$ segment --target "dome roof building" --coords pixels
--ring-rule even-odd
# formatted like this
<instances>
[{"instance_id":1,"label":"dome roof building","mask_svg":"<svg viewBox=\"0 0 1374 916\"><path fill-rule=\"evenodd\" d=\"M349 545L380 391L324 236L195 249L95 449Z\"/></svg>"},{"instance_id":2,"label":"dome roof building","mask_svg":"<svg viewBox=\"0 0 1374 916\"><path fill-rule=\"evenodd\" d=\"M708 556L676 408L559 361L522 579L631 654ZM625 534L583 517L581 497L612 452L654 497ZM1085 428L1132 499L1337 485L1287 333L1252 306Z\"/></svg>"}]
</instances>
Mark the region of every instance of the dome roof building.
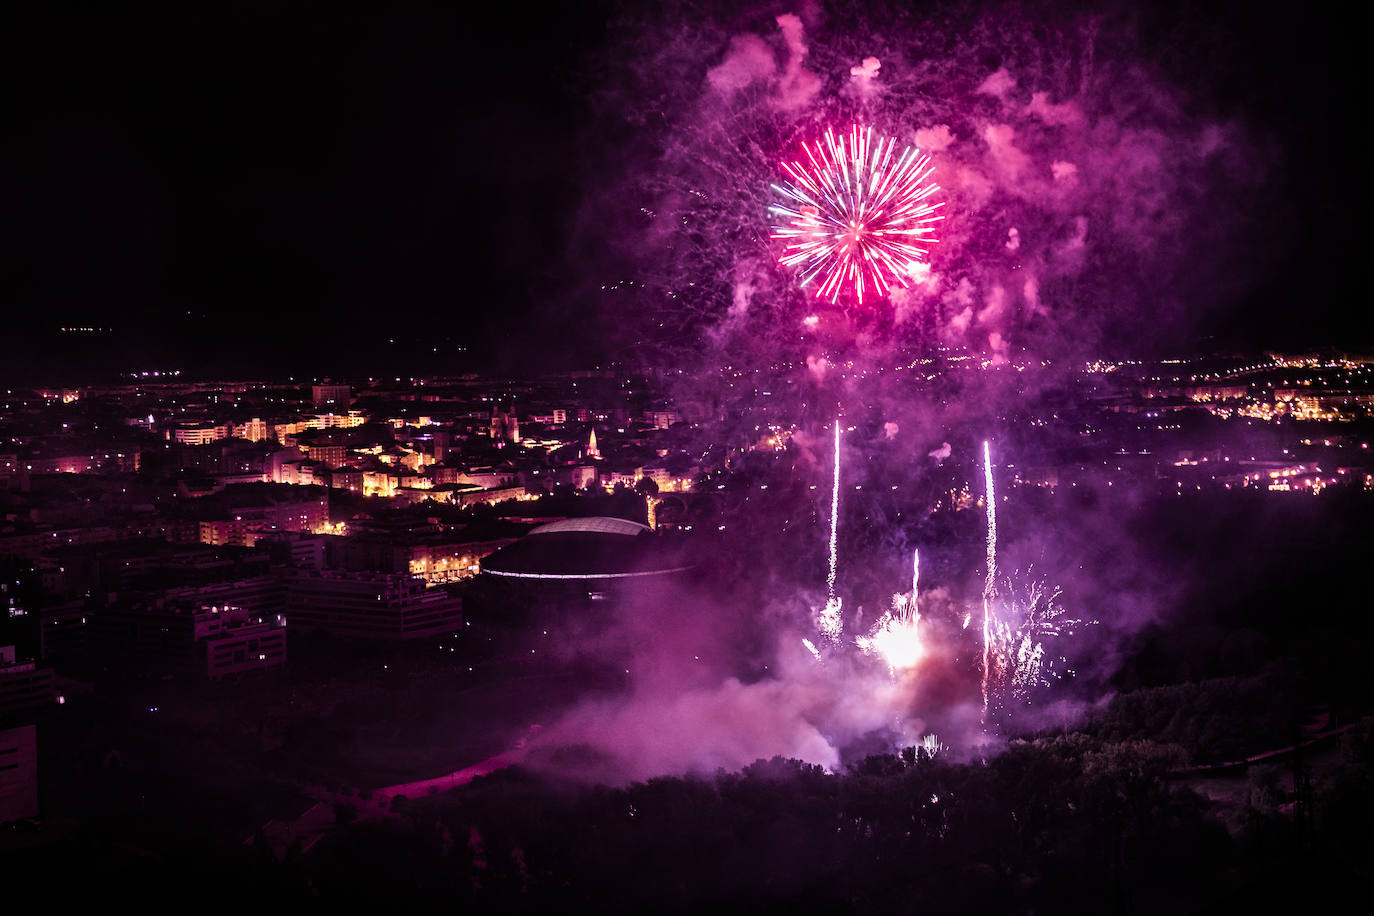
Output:
<instances>
[{"instance_id":1,"label":"dome roof building","mask_svg":"<svg viewBox=\"0 0 1374 916\"><path fill-rule=\"evenodd\" d=\"M485 558L480 565L484 574L504 578L576 581L629 579L665 576L686 571L691 566L674 544L654 535L647 526L630 520L608 517L565 519L538 526L520 539Z\"/></svg>"}]
</instances>

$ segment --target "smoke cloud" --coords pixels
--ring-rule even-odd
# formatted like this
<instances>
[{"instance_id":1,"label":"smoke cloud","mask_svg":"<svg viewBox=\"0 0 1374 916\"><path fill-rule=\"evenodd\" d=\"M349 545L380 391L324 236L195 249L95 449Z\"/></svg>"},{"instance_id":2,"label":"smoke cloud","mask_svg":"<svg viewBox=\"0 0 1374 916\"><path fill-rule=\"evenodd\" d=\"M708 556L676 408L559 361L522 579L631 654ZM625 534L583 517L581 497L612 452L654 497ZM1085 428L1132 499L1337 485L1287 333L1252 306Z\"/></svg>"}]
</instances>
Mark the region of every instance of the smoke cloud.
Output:
<instances>
[{"instance_id":1,"label":"smoke cloud","mask_svg":"<svg viewBox=\"0 0 1374 916\"><path fill-rule=\"evenodd\" d=\"M546 731L545 743L600 747L629 779L660 772L742 765L777 752L833 767L877 732L883 749L916 741L927 728L964 747L980 743L972 640L964 626L981 591L977 499L978 448L1022 402L1061 382L1063 369L1108 347L1184 333L1217 289L1226 288L1231 226L1255 217L1271 158L1243 121L1200 104L1158 68L1130 18L1051 6L955 4L933 15L879 3L840 18L815 10L755 7L622 17L603 102L608 124L629 125L625 167L600 172L588 183L582 225L587 239L607 238L617 271L638 278L633 294L597 300L614 331L653 368L671 368L681 402L712 405L717 441L749 442L759 435L744 392L771 391L770 421L794 428L786 486L750 494L751 538L730 542L738 570L721 576L732 595L680 595L673 616L696 619L692 654L656 632L631 641L633 687L627 697L590 704ZM783 161L826 130L860 123L930 153L946 209L928 261L906 288L875 304L819 299L779 259L768 212ZM1085 511L1072 532L1015 518L1006 523L1007 570L1041 569L1073 602L1091 605L1093 662L1076 666L1085 704L1099 701L1125 644L1159 615L1169 589L1118 576L1101 552L1133 550L1135 536L1117 514ZM838 415L846 426L840 585L850 637L873 623L905 585L911 548L931 549L935 581L922 617L931 650L913 675L895 677L856 652L828 653L820 664L803 647L821 603L829 482L827 428ZM756 621L754 674L720 660L736 655L737 621ZM956 353L988 371L937 376L921 356ZM665 601L645 599L638 615L661 623Z\"/></svg>"},{"instance_id":2,"label":"smoke cloud","mask_svg":"<svg viewBox=\"0 0 1374 916\"><path fill-rule=\"evenodd\" d=\"M642 283L638 297L611 302L616 328L708 362L718 354L693 345L693 334L663 334L669 327L703 333L737 316L734 282L739 262L756 262L776 277L767 302L716 340L722 347L802 361L806 344L789 331L816 308L789 269L779 265L768 212L781 160L800 155L800 144L830 129L861 123L930 153L946 206L925 281L870 309L877 320L895 305L898 321L875 336L827 340L827 345L864 345L860 357L880 358L885 349L939 340L989 354L1026 352L1068 360L1110 343L1139 344L1147 326L1155 337L1186 330L1220 286L1232 285L1225 228L1256 216L1272 156L1236 117L1215 117L1155 67L1130 18L1040 6L956 6L929 20L878 5L866 12L847 10L843 19L809 9L766 15L749 9L714 16L698 11L622 22L621 76L604 93L608 116L644 125L643 156L622 172L626 181L590 185L587 226L618 226L617 245ZM971 301L985 302L999 286L1007 300L1004 308L967 311ZM1198 264L1194 234L1205 232L1210 259ZM866 318L850 304L828 302L856 323Z\"/></svg>"}]
</instances>

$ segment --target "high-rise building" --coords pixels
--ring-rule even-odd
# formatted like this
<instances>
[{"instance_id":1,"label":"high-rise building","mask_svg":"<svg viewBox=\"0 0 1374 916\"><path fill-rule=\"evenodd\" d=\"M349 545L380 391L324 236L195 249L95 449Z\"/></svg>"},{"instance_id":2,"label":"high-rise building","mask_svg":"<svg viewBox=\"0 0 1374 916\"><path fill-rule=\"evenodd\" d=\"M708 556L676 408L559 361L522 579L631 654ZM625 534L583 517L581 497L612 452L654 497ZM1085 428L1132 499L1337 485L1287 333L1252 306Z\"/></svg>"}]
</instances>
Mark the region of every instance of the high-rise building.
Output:
<instances>
[{"instance_id":1,"label":"high-rise building","mask_svg":"<svg viewBox=\"0 0 1374 916\"><path fill-rule=\"evenodd\" d=\"M491 438L498 443L516 443L520 441L519 424L514 406L505 408L498 406L493 408L491 423Z\"/></svg>"},{"instance_id":2,"label":"high-rise building","mask_svg":"<svg viewBox=\"0 0 1374 916\"><path fill-rule=\"evenodd\" d=\"M231 606L201 606L189 601L159 601L154 603L105 609L95 616L98 639L104 658L116 664L125 664L138 673L162 672L217 679L233 674L282 666L286 660L286 620L281 614L269 615Z\"/></svg>"},{"instance_id":3,"label":"high-rise building","mask_svg":"<svg viewBox=\"0 0 1374 916\"><path fill-rule=\"evenodd\" d=\"M167 430L167 436L180 444L193 446L206 445L216 441L230 437L233 431L233 425L199 421L186 421Z\"/></svg>"},{"instance_id":4,"label":"high-rise building","mask_svg":"<svg viewBox=\"0 0 1374 916\"><path fill-rule=\"evenodd\" d=\"M350 402L351 394L350 387L346 385L326 384L317 384L312 386L312 404L317 411L338 412L345 412Z\"/></svg>"},{"instance_id":5,"label":"high-rise building","mask_svg":"<svg viewBox=\"0 0 1374 916\"><path fill-rule=\"evenodd\" d=\"M296 631L318 629L340 636L390 640L403 640L457 631L462 623L462 600L459 594L444 586L427 589L425 580L418 576L368 572L321 572L296 569L287 579L287 617Z\"/></svg>"},{"instance_id":6,"label":"high-rise building","mask_svg":"<svg viewBox=\"0 0 1374 916\"><path fill-rule=\"evenodd\" d=\"M0 720L5 720L16 714L41 708L55 702L54 673L51 669L41 668L31 661L16 661L14 646L0 647Z\"/></svg>"},{"instance_id":7,"label":"high-rise building","mask_svg":"<svg viewBox=\"0 0 1374 916\"><path fill-rule=\"evenodd\" d=\"M0 824L38 817L38 764L36 744L36 726L31 723L12 728L0 728Z\"/></svg>"}]
</instances>

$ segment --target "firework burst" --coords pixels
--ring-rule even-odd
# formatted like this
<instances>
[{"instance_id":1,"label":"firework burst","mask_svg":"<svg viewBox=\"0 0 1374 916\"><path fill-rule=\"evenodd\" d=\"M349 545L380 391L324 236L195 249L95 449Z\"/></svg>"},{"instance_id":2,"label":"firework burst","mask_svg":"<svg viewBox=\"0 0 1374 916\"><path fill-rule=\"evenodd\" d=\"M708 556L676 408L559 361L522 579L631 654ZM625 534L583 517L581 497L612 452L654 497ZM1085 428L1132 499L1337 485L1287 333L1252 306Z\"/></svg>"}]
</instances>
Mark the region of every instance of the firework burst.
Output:
<instances>
[{"instance_id":1,"label":"firework burst","mask_svg":"<svg viewBox=\"0 0 1374 916\"><path fill-rule=\"evenodd\" d=\"M917 621L905 619L892 613L885 613L871 632L866 636L857 637L856 642L863 652L880 656L888 665L890 673L895 677L897 671L913 668L919 661L923 652Z\"/></svg>"},{"instance_id":2,"label":"firework burst","mask_svg":"<svg viewBox=\"0 0 1374 916\"><path fill-rule=\"evenodd\" d=\"M1014 702L1026 703L1035 689L1049 684L1060 676L1058 665L1064 659L1046 652L1045 641L1071 635L1084 623L1081 619L1070 616L1060 601L1062 590L1048 584L1031 569L1023 575L1007 576L994 602L993 617L988 626L989 678L994 689L999 689Z\"/></svg>"},{"instance_id":3,"label":"firework burst","mask_svg":"<svg viewBox=\"0 0 1374 916\"><path fill-rule=\"evenodd\" d=\"M816 296L836 302L843 291L850 291L861 305L866 295L884 296L895 286L906 287L924 264L942 203L930 201L940 187L929 180L933 172L929 157L910 146L896 154L896 138L874 137L873 129L854 126L846 137L827 130L823 142L802 145L804 160L781 163L790 180L772 188L786 199L770 207L770 213L786 222L773 230L772 237L788 241L779 262L802 270L802 287L819 279Z\"/></svg>"},{"instance_id":4,"label":"firework burst","mask_svg":"<svg viewBox=\"0 0 1374 916\"><path fill-rule=\"evenodd\" d=\"M917 598L919 583L919 553L913 550L913 566L912 589L909 595L897 594L892 597L892 609L883 615L869 634L857 638L856 643L865 654L877 654L887 662L891 674L895 677L897 671L912 668L918 663L924 651L919 630L920 619Z\"/></svg>"}]
</instances>

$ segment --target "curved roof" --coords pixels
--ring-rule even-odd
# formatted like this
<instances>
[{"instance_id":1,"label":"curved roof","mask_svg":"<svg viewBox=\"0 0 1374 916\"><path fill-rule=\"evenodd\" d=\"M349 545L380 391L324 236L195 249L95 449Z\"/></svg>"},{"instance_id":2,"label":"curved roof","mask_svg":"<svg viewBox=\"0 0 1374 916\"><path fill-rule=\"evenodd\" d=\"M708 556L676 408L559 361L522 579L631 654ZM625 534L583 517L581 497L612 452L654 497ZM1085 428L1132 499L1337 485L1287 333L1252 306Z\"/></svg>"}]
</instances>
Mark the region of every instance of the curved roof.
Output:
<instances>
[{"instance_id":1,"label":"curved roof","mask_svg":"<svg viewBox=\"0 0 1374 916\"><path fill-rule=\"evenodd\" d=\"M535 528L524 537L482 559L480 568L484 574L513 578L580 580L624 578L667 575L691 568L679 544L645 534L651 530L642 524L617 518L594 517L558 521Z\"/></svg>"},{"instance_id":2,"label":"curved roof","mask_svg":"<svg viewBox=\"0 0 1374 916\"><path fill-rule=\"evenodd\" d=\"M586 517L565 519L540 525L528 532L528 536L565 532L588 532L604 534L635 536L651 530L645 525L629 520L611 517Z\"/></svg>"}]
</instances>

